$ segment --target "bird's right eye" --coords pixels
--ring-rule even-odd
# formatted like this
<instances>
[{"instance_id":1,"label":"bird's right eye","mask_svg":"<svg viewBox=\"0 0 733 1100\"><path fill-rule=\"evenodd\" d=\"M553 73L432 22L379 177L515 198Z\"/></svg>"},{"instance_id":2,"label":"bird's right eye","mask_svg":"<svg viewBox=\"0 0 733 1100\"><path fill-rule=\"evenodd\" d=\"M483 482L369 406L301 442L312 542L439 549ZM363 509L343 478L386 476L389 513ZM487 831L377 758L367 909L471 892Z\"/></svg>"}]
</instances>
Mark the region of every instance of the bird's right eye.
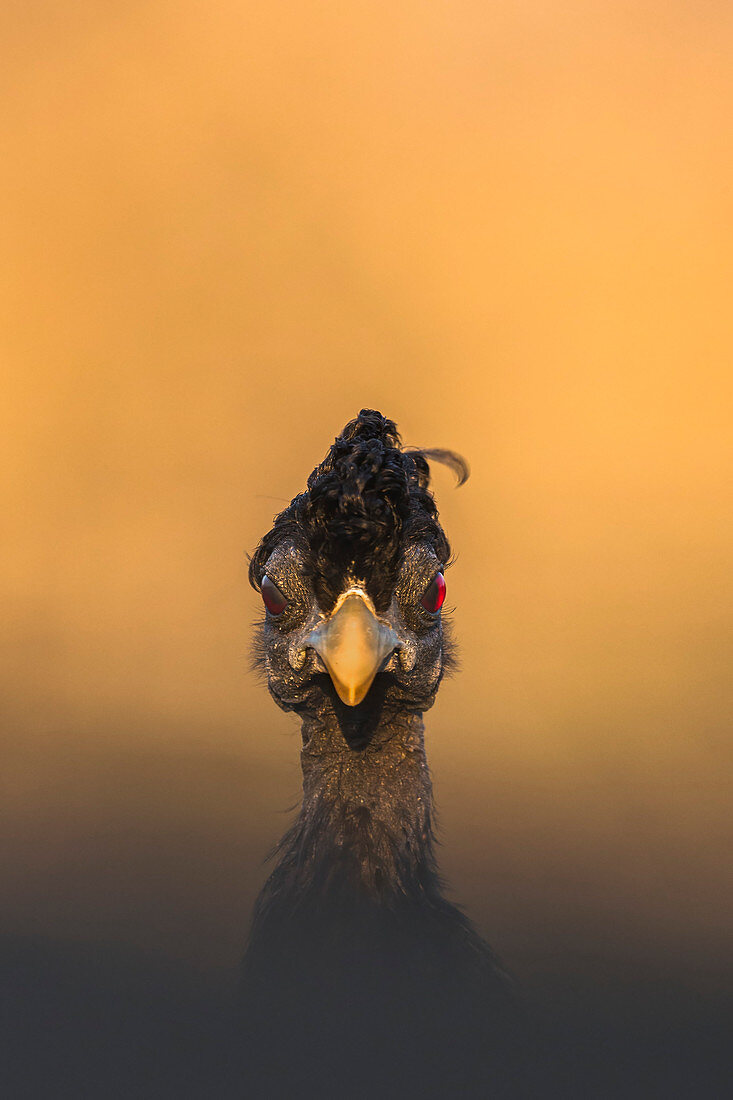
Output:
<instances>
[{"instance_id":1,"label":"bird's right eye","mask_svg":"<svg viewBox=\"0 0 733 1100\"><path fill-rule=\"evenodd\" d=\"M280 615L284 610L287 605L288 600L274 582L266 575L264 575L261 584L261 594L267 610L274 616Z\"/></svg>"}]
</instances>

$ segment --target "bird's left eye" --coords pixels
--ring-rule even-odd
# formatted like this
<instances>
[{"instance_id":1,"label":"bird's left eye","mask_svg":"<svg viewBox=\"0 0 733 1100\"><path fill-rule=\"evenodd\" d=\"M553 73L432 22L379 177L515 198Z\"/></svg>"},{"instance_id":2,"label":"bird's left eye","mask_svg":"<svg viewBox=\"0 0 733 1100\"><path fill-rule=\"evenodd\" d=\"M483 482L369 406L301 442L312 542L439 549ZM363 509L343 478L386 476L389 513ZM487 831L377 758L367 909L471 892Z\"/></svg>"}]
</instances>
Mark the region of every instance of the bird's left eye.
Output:
<instances>
[{"instance_id":1,"label":"bird's left eye","mask_svg":"<svg viewBox=\"0 0 733 1100\"><path fill-rule=\"evenodd\" d=\"M446 590L446 584L442 573L439 571L422 596L421 603L424 608L433 614L438 612L442 606L445 598Z\"/></svg>"},{"instance_id":2,"label":"bird's left eye","mask_svg":"<svg viewBox=\"0 0 733 1100\"><path fill-rule=\"evenodd\" d=\"M287 598L270 578L264 574L261 584L261 594L266 607L272 615L280 615L284 610L288 602Z\"/></svg>"}]
</instances>

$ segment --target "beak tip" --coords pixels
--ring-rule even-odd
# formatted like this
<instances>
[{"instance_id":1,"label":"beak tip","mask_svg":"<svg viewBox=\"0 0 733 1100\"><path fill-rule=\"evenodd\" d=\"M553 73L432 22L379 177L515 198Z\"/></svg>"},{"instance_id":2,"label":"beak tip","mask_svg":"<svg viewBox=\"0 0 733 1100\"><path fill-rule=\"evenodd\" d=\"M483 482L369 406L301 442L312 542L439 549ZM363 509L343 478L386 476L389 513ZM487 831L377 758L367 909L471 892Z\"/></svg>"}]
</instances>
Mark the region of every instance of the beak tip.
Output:
<instances>
[{"instance_id":1,"label":"beak tip","mask_svg":"<svg viewBox=\"0 0 733 1100\"><path fill-rule=\"evenodd\" d=\"M352 707L357 705L362 701L367 692L361 690L357 687L350 685L340 690L336 689L339 696L344 704Z\"/></svg>"}]
</instances>

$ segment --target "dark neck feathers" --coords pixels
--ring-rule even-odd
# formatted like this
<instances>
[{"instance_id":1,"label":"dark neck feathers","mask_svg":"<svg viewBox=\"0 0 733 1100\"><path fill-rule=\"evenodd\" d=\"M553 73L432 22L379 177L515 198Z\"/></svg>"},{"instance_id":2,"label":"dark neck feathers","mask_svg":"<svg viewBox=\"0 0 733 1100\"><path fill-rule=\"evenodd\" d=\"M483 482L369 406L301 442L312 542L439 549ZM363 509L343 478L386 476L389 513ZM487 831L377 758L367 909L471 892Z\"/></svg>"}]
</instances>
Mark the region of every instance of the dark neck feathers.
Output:
<instances>
[{"instance_id":1,"label":"dark neck feathers","mask_svg":"<svg viewBox=\"0 0 733 1100\"><path fill-rule=\"evenodd\" d=\"M432 824L432 789L425 753L421 713L385 716L363 748L350 748L334 716L303 721L303 799L298 818L277 847L277 863L258 900L243 972L243 1040L240 1052L251 1095L278 1098L296 1094L314 1098L343 1091L355 1098L419 1096L425 1100L457 1095L484 1100L487 1080L497 1081L512 1018L510 990L493 954L461 912L444 898L434 859ZM288 1058L282 1058L281 1036L287 1036Z\"/></svg>"},{"instance_id":2,"label":"dark neck feathers","mask_svg":"<svg viewBox=\"0 0 733 1100\"><path fill-rule=\"evenodd\" d=\"M323 914L332 909L340 918L351 905L360 912L412 902L424 905L441 898L433 848L432 815L432 787L425 753L422 715L403 714L381 723L363 749L349 748L335 720L306 718L303 724L303 799L298 818L278 846L276 866L261 895L255 919L255 931L264 920L315 907Z\"/></svg>"}]
</instances>

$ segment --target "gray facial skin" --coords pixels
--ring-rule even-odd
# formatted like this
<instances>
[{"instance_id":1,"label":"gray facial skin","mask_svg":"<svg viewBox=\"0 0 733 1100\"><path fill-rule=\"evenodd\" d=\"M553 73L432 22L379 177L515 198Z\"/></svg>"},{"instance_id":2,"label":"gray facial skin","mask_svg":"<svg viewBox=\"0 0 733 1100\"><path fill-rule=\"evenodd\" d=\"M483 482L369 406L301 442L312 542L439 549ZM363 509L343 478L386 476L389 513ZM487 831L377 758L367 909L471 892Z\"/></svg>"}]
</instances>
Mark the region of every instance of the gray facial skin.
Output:
<instances>
[{"instance_id":1,"label":"gray facial skin","mask_svg":"<svg viewBox=\"0 0 733 1100\"><path fill-rule=\"evenodd\" d=\"M329 617L320 610L305 569L303 556L294 543L280 544L266 562L265 573L289 600L281 616L267 613L255 646L258 663L264 668L270 693L281 708L298 712L304 718L304 743L311 738L314 726L333 726L341 730L343 745L335 735L332 751L344 750L358 743L362 746L398 714L419 714L433 705L441 679L453 659L441 613L432 614L421 605L421 597L443 566L428 545L409 545L402 558L390 607L377 619L395 635L396 645L383 660L365 700L354 707L345 707L331 685L325 662L308 640L315 628ZM346 578L346 587L360 585L360 578L354 575Z\"/></svg>"}]
</instances>

